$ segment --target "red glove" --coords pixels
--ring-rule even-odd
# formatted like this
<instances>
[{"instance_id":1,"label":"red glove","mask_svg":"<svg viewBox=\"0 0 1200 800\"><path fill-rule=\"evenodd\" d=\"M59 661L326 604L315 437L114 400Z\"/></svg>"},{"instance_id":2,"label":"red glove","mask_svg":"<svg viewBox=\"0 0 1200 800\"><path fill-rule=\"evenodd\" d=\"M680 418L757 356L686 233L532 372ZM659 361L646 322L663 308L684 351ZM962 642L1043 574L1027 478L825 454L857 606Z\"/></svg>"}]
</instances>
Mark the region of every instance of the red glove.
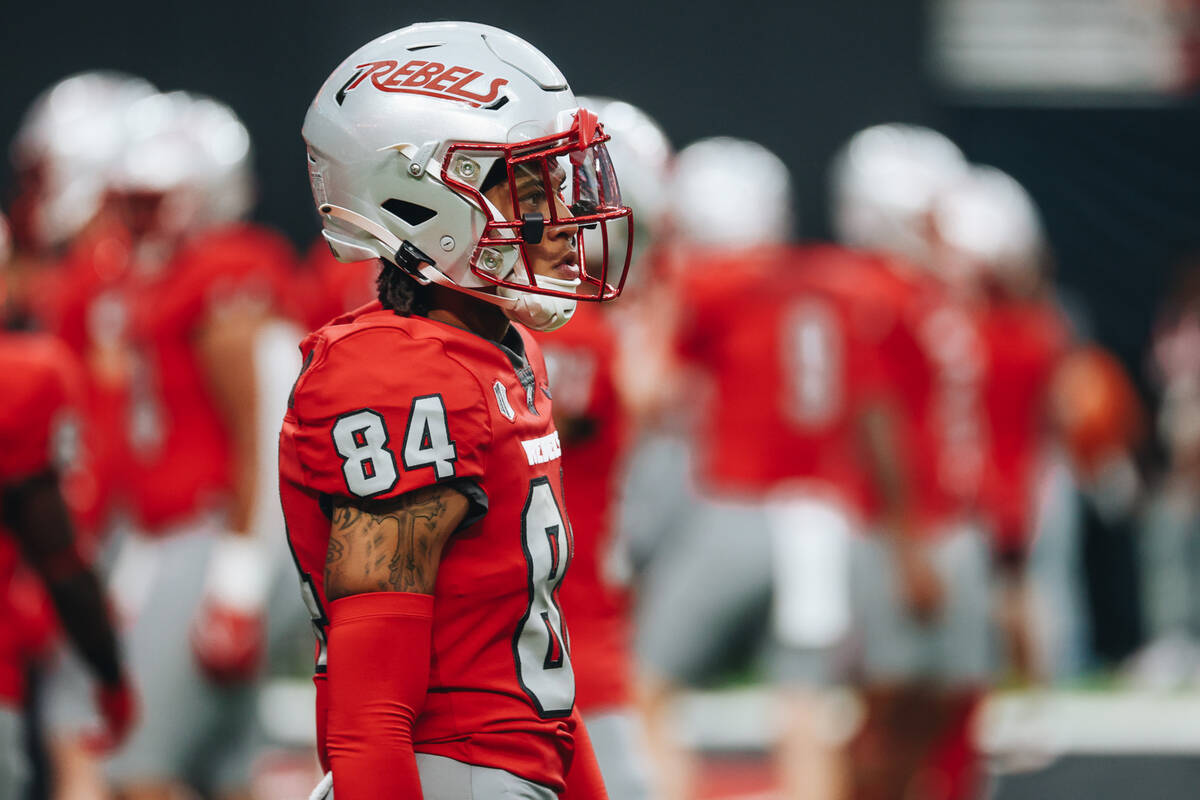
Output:
<instances>
[{"instance_id":1,"label":"red glove","mask_svg":"<svg viewBox=\"0 0 1200 800\"><path fill-rule=\"evenodd\" d=\"M259 542L250 536L230 534L219 538L214 546L208 569L205 592L200 611L193 623L190 638L194 654L201 669L216 683L231 683L249 681L255 676L264 649L265 629L263 608L269 583L269 565Z\"/></svg>"},{"instance_id":2,"label":"red glove","mask_svg":"<svg viewBox=\"0 0 1200 800\"><path fill-rule=\"evenodd\" d=\"M125 739L129 733L137 716L136 709L137 705L133 690L125 680L115 685L98 684L95 693L95 704L104 721L103 730L84 737L84 743L87 748L100 753L110 752L118 747Z\"/></svg>"},{"instance_id":3,"label":"red glove","mask_svg":"<svg viewBox=\"0 0 1200 800\"><path fill-rule=\"evenodd\" d=\"M203 671L215 682L224 684L248 681L254 677L262 656L264 635L264 625L260 615L252 615L209 600L192 627L191 642L194 654Z\"/></svg>"}]
</instances>

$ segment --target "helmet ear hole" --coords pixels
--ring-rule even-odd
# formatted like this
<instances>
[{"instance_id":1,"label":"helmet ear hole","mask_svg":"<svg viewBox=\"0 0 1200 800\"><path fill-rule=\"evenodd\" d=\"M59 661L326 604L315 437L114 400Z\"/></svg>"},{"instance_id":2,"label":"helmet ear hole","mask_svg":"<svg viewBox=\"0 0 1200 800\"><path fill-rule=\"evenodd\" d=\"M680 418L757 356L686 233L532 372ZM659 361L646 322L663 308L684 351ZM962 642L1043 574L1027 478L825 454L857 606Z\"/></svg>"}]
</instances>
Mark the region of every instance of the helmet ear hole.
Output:
<instances>
[{"instance_id":1,"label":"helmet ear hole","mask_svg":"<svg viewBox=\"0 0 1200 800\"><path fill-rule=\"evenodd\" d=\"M427 207L396 198L392 198L382 203L382 208L411 227L418 227L437 215L436 211Z\"/></svg>"}]
</instances>

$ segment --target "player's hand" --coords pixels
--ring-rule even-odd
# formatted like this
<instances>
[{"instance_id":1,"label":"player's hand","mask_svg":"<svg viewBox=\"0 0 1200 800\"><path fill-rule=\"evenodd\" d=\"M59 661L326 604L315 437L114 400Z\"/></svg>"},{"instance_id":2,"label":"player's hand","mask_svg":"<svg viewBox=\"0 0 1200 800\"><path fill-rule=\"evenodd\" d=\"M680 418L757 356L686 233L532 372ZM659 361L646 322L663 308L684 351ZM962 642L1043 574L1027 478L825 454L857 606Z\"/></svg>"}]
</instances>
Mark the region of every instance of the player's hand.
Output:
<instances>
[{"instance_id":1,"label":"player's hand","mask_svg":"<svg viewBox=\"0 0 1200 800\"><path fill-rule=\"evenodd\" d=\"M264 606L268 580L268 565L259 543L250 537L232 534L223 537L216 543L209 566L205 591L198 614L193 621L190 637L193 653L202 671L214 681L225 684L249 681L255 676L263 654L265 635Z\"/></svg>"},{"instance_id":2,"label":"player's hand","mask_svg":"<svg viewBox=\"0 0 1200 800\"><path fill-rule=\"evenodd\" d=\"M214 682L225 684L250 681L256 673L263 653L264 625L261 615L222 605L211 599L206 601L192 626L191 641L194 655L202 670Z\"/></svg>"},{"instance_id":3,"label":"player's hand","mask_svg":"<svg viewBox=\"0 0 1200 800\"><path fill-rule=\"evenodd\" d=\"M85 736L85 747L99 753L107 753L113 751L125 740L137 716L137 705L134 693L128 682L123 680L111 685L101 684L97 685L95 695L96 708L103 720L104 726L102 730Z\"/></svg>"},{"instance_id":4,"label":"player's hand","mask_svg":"<svg viewBox=\"0 0 1200 800\"><path fill-rule=\"evenodd\" d=\"M944 597L944 588L931 560L926 547L920 543L908 542L898 548L898 561L901 583L902 597L912 613L920 620L927 621L935 617L941 609Z\"/></svg>"}]
</instances>

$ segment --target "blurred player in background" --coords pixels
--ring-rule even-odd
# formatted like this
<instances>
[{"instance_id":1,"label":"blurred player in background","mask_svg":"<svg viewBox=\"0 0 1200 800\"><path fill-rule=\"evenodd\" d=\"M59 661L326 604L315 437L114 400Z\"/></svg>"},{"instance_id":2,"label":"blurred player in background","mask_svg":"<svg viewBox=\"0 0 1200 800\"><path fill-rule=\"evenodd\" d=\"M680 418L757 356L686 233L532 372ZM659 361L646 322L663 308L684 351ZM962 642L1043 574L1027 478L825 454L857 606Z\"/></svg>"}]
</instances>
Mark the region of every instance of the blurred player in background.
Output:
<instances>
[{"instance_id":1,"label":"blurred player in background","mask_svg":"<svg viewBox=\"0 0 1200 800\"><path fill-rule=\"evenodd\" d=\"M646 691L654 738L668 769L664 790L668 797L691 797L691 770L672 739L668 714L679 689L706 681L736 653L765 641L769 675L780 690L782 732L776 761L788 798L839 797L841 764L825 691L842 678L841 665L850 624L848 556L853 510L861 496L851 469L853 447L847 424L857 376L856 355L848 352L833 283L841 253L831 248L789 248L792 186L784 163L757 144L719 137L695 143L680 153L675 165L670 206L681 248L671 256L678 265L674 341L681 371L693 376L679 379L680 395L669 399L681 409L705 398L695 431L696 479L701 495L683 519L683 530L659 550L646 575L640 605L639 654L646 664Z\"/></svg>"},{"instance_id":2,"label":"blurred player in background","mask_svg":"<svg viewBox=\"0 0 1200 800\"><path fill-rule=\"evenodd\" d=\"M44 589L57 612L60 626L96 678L95 704L103 727L89 731L91 747L102 750L121 743L134 719L134 700L124 673L102 588L76 535L70 506L71 488L90 467L79 437L83 383L77 364L63 345L46 334L0 332L0 426L5 447L0 459L0 607L5 623L0 629L0 796L16 798L25 796L31 777L26 757L26 732L20 714L26 703L25 675L34 654L50 631L40 607ZM9 237L4 217L0 216L0 300L8 289ZM29 582L28 569L41 580L41 586Z\"/></svg>"},{"instance_id":3,"label":"blurred player in background","mask_svg":"<svg viewBox=\"0 0 1200 800\"><path fill-rule=\"evenodd\" d=\"M64 78L39 95L25 114L11 150L18 180L13 206L20 222L17 231L18 251L7 305L14 324L48 330L68 346L82 365L81 444L92 466L72 482L72 504L77 513L79 544L84 553L100 554L124 486L124 434L130 375L127 338L129 311L125 288L130 266L130 239L111 194L111 171L126 144L128 112L137 104L156 95L154 87L141 78L113 72L86 72ZM58 647L50 661L39 697L56 796L81 799L105 796L104 777L86 736L95 723L90 700L91 682L84 665L66 646Z\"/></svg>"},{"instance_id":4,"label":"blurred player in background","mask_svg":"<svg viewBox=\"0 0 1200 800\"><path fill-rule=\"evenodd\" d=\"M1069 329L1047 286L1045 272L1048 256L1037 210L1025 190L1011 177L992 167L975 166L936 197L931 219L941 271L978 274L982 289L980 327L985 347L983 393L987 461L981 481L980 509L992 535L993 558L999 583L998 613L1013 676L1024 682L1048 678L1044 654L1037 652L1035 605L1027 567L1055 434L1050 397L1054 376L1070 345Z\"/></svg>"},{"instance_id":5,"label":"blurred player in background","mask_svg":"<svg viewBox=\"0 0 1200 800\"><path fill-rule=\"evenodd\" d=\"M114 168L113 192L134 243L131 253L129 341L131 366L127 421L127 492L132 523L110 574L115 603L126 620L132 670L145 699L145 719L109 768L114 781L127 798L163 798L182 783L219 797L245 796L253 754L255 682L264 648L266 603L276 565L283 557L275 546L282 533L274 481L273 418L283 410L290 378L299 367L293 348L300 334L284 320L294 256L289 245L273 232L235 222L250 210L250 144L247 132L230 110L211 100L177 92L152 98L131 110L128 140Z\"/></svg>"},{"instance_id":6,"label":"blurred player in background","mask_svg":"<svg viewBox=\"0 0 1200 800\"><path fill-rule=\"evenodd\" d=\"M1168 458L1164 475L1147 508L1139 543L1144 594L1144 620L1149 644L1134 662L1135 676L1142 684L1166 688L1193 686L1200 680L1200 544L1200 264L1194 256L1182 268L1154 330L1151 371L1163 398L1157 419L1157 433Z\"/></svg>"},{"instance_id":7,"label":"blurred player in background","mask_svg":"<svg viewBox=\"0 0 1200 800\"><path fill-rule=\"evenodd\" d=\"M634 345L620 331L630 314L620 314L647 281L653 280L651 259L665 224L664 189L672 147L658 125L641 110L627 103L606 98L578 97L578 103L604 120L614 167L622 177L622 200L632 209L638 224L631 264L634 287L627 287L622 303L613 307L581 304L569 325L551 334L538 334L554 396L554 413L563 451L564 493L570 498L574 551L570 577L560 589L560 599L570 627L577 705L584 718L610 796L640 800L650 796L642 722L635 709L632 682L630 574L615 534L620 477L628 449L634 410L625 392L629 361L638 357L624 349ZM595 229L584 232L589 269L598 269L605 245ZM607 246L621 253L627 244L614 237Z\"/></svg>"},{"instance_id":8,"label":"blurred player in background","mask_svg":"<svg viewBox=\"0 0 1200 800\"><path fill-rule=\"evenodd\" d=\"M96 114L84 113L80 129L106 135L93 216L71 243L66 260L55 272L40 315L84 357L92 390L88 415L105 434L98 449L107 482L101 496L131 516L109 576L113 602L125 622L133 678L144 698L143 720L111 765L112 777L127 797L164 797L184 782L220 796L237 796L246 787L254 733L254 680L262 648L264 603L283 532L274 491L274 431L298 362L293 349L300 333L280 322L293 257L289 246L273 233L237 223L252 203L249 136L230 110L215 101L178 92L167 94L131 90L111 93L116 99ZM52 736L69 741L83 724L69 688L56 700L53 679L48 714ZM30 116L29 130L38 130L42 116L67 113L79 94L56 86ZM72 769L63 768L62 792L72 792ZM100 794L94 777L87 792ZM65 667L64 685L75 683Z\"/></svg>"},{"instance_id":9,"label":"blurred player in background","mask_svg":"<svg viewBox=\"0 0 1200 800\"><path fill-rule=\"evenodd\" d=\"M619 293L629 262L629 249L608 249L599 263L586 261L580 225L595 225L601 241L631 243L632 232L596 115L579 107L559 69L528 43L494 27L462 22L417 24L381 37L358 49L330 75L310 106L304 125L311 183L327 242L341 261L383 260L377 301L338 318L304 340L305 368L297 381L280 440L280 479L289 535L320 641L316 667L318 750L338 800L389 797L465 800L470 797L603 798L607 795L575 703L574 655L558 597L575 547L564 505L560 442L541 350L526 329L554 330L569 322L579 299L611 300Z\"/></svg>"},{"instance_id":10,"label":"blurred player in background","mask_svg":"<svg viewBox=\"0 0 1200 800\"><path fill-rule=\"evenodd\" d=\"M863 416L867 457L879 501L875 533L858 539L854 560L855 605L859 616L866 718L853 746L851 797L965 797L972 792L974 760L967 722L990 675L990 587L987 543L973 518L986 458L982 401L983 345L978 326L978 275L939 257L928 219L937 195L968 172L959 149L937 132L912 126L886 125L869 128L854 135L834 161L832 176L834 222L841 242L889 255L862 286L889 307L897 322L879 351L889 390Z\"/></svg>"}]
</instances>

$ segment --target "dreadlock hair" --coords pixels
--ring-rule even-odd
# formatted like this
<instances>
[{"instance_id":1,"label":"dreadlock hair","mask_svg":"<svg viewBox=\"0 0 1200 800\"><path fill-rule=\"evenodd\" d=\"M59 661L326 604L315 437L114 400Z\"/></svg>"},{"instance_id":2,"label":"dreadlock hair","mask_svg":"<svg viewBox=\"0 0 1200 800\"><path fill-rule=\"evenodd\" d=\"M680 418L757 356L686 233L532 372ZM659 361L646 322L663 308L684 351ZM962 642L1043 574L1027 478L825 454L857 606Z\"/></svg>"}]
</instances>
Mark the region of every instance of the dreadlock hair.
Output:
<instances>
[{"instance_id":1,"label":"dreadlock hair","mask_svg":"<svg viewBox=\"0 0 1200 800\"><path fill-rule=\"evenodd\" d=\"M385 259L377 279L377 294L382 307L402 316L426 316L430 308L430 294L429 287L420 284L410 276L406 269L396 265ZM407 254L403 252L397 254L399 259L404 260Z\"/></svg>"}]
</instances>

